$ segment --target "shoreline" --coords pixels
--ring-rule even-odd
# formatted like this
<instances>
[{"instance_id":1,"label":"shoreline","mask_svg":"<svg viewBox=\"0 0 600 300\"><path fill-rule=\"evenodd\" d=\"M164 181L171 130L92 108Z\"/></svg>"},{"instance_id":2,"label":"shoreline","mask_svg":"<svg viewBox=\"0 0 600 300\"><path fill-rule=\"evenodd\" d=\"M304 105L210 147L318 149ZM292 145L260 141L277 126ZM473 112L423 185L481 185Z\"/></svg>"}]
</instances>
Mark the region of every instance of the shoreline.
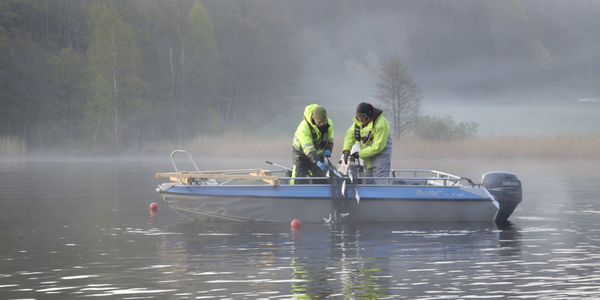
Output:
<instances>
[{"instance_id":1,"label":"shoreline","mask_svg":"<svg viewBox=\"0 0 600 300\"><path fill-rule=\"evenodd\" d=\"M419 140L409 137L393 140L394 145L392 155L393 159L498 159L502 160L513 159L600 159L600 134L580 135L534 136L507 136L447 141L439 141ZM37 159L141 159L168 158L172 151L178 149L186 150L196 157L224 158L283 159L291 159L291 138L285 137L275 137L267 141L261 141L252 137L232 134L218 137L197 137L189 142L178 145L167 143L145 148L139 152L131 150L113 154L108 152L92 154L75 150L70 153L63 151L34 152L27 154L3 153L0 148L0 159L5 160L22 158ZM336 137L334 143L333 160L342 155L342 137Z\"/></svg>"}]
</instances>

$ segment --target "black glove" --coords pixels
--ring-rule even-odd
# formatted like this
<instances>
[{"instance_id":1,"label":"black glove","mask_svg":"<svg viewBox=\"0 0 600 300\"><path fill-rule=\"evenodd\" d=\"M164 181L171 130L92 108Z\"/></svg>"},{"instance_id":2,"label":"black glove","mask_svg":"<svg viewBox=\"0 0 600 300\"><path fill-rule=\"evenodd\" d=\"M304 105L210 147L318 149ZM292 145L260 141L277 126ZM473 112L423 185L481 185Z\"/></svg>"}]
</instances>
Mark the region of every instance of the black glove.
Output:
<instances>
[{"instance_id":1,"label":"black glove","mask_svg":"<svg viewBox=\"0 0 600 300\"><path fill-rule=\"evenodd\" d=\"M358 152L354 152L352 155L354 159L359 159L359 153Z\"/></svg>"},{"instance_id":2,"label":"black glove","mask_svg":"<svg viewBox=\"0 0 600 300\"><path fill-rule=\"evenodd\" d=\"M347 164L348 162L348 158L350 154L350 151L349 150L345 150L343 151L343 155L344 163ZM341 161L340 162L341 164Z\"/></svg>"}]
</instances>

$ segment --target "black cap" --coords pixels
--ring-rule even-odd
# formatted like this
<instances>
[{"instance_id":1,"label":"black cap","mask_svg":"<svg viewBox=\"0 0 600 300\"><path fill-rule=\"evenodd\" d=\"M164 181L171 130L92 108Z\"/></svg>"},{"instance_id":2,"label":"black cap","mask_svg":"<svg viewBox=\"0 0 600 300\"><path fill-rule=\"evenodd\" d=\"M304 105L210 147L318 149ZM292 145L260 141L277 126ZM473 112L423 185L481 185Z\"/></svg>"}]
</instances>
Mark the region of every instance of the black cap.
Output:
<instances>
[{"instance_id":1,"label":"black cap","mask_svg":"<svg viewBox=\"0 0 600 300\"><path fill-rule=\"evenodd\" d=\"M373 107L370 103L362 102L357 106L356 111L357 115L360 114L365 114L369 119L373 119Z\"/></svg>"}]
</instances>

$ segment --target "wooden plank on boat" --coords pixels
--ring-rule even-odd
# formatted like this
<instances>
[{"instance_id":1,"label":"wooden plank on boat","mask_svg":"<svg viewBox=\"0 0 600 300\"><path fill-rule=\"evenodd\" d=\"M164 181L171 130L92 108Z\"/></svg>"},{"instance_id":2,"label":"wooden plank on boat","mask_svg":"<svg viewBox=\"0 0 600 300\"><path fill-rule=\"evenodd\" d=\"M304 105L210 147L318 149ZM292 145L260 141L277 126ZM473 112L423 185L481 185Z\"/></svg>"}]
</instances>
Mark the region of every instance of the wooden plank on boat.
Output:
<instances>
[{"instance_id":1,"label":"wooden plank on boat","mask_svg":"<svg viewBox=\"0 0 600 300\"><path fill-rule=\"evenodd\" d=\"M183 172L177 173L171 172L169 173L156 173L156 177L168 177L172 181L178 181L181 179L186 183L190 183L192 178L207 179L224 179L247 180L262 180L269 183L274 185L278 183L279 176L267 175L271 172L263 172L264 176L257 172L257 175L245 174L231 174L196 172ZM262 170L256 169L251 169L259 172Z\"/></svg>"},{"instance_id":2,"label":"wooden plank on boat","mask_svg":"<svg viewBox=\"0 0 600 300\"><path fill-rule=\"evenodd\" d=\"M233 169L231 170L217 170L201 171L200 174L216 174L231 173L235 173L254 172L258 172L262 170L260 169ZM188 172L190 173L194 173L199 174L196 172Z\"/></svg>"},{"instance_id":3,"label":"wooden plank on boat","mask_svg":"<svg viewBox=\"0 0 600 300\"><path fill-rule=\"evenodd\" d=\"M158 174L197 174L195 175L202 174L213 174L234 173L254 172L258 172L262 170L260 169L235 169L231 170L218 170L202 171L199 173L196 171L181 171L178 173L173 172L163 173L157 173L157 177L168 177L166 176L158 176Z\"/></svg>"},{"instance_id":4,"label":"wooden plank on boat","mask_svg":"<svg viewBox=\"0 0 600 300\"><path fill-rule=\"evenodd\" d=\"M268 172L254 173L259 175L250 175L249 173L235 174L225 174L228 173L232 173L239 172L239 170L235 170L234 172L229 171L217 172L212 171L210 172L190 172L182 171L178 173L174 172L160 173L156 173L156 177L162 178L166 177L183 178L245 178L249 178L256 179L256 176L263 176L279 178L276 176L270 175L270 171L266 170ZM257 169L251 169L250 171L262 172L258 169Z\"/></svg>"},{"instance_id":5,"label":"wooden plank on boat","mask_svg":"<svg viewBox=\"0 0 600 300\"><path fill-rule=\"evenodd\" d=\"M261 177L262 180L272 185L278 185L278 178L277 176L272 176L272 174L270 170L260 170L260 172L256 173L248 173L253 176ZM274 179L267 179L263 177L277 177L277 179L273 180Z\"/></svg>"}]
</instances>

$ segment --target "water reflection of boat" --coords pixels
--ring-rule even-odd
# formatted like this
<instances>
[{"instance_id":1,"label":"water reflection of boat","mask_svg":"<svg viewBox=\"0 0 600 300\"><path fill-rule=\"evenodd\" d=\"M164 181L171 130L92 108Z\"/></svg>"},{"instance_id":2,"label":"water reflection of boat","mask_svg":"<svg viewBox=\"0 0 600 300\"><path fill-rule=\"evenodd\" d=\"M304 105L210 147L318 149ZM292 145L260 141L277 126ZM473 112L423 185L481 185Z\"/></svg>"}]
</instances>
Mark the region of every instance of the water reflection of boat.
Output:
<instances>
[{"instance_id":1,"label":"water reflection of boat","mask_svg":"<svg viewBox=\"0 0 600 300\"><path fill-rule=\"evenodd\" d=\"M329 234L329 248L316 249L305 243L294 243L291 248L293 275L292 291L295 299L323 299L338 296L342 296L347 299L381 299L390 294L390 283L389 260L385 255L381 256L373 253L368 248L363 255L365 245L361 244L361 228L350 224L337 224L331 226ZM316 257L323 257L319 260L315 260ZM365 244L370 244L367 240Z\"/></svg>"},{"instance_id":2,"label":"water reflection of boat","mask_svg":"<svg viewBox=\"0 0 600 300\"><path fill-rule=\"evenodd\" d=\"M178 294L200 294L206 298L221 298L238 297L256 298L260 295L276 295L280 298L311 299L341 298L346 299L381 299L400 294L407 299L415 299L431 291L431 286L438 284L446 285L457 278L474 278L481 275L484 269L502 264L499 260L508 255L512 261L520 250L520 239L516 232L510 239L511 232L486 222L403 223L386 224L378 223L323 224L307 224L300 230L291 230L278 224L217 222L213 223L190 222L171 227L159 246L157 271L165 283Z\"/></svg>"},{"instance_id":3,"label":"water reflection of boat","mask_svg":"<svg viewBox=\"0 0 600 300\"><path fill-rule=\"evenodd\" d=\"M322 299L340 296L347 299L383 299L399 293L409 299L413 296L422 295L422 289L432 285L426 284L448 280L453 272L464 272L476 264L485 265L496 260L493 251L501 255L505 255L500 239L503 231L492 224L479 222L471 223L400 223L392 224L333 224L328 235L329 250L315 246L311 237L313 233L299 232L291 247L292 265L294 271L292 288L295 298L304 299Z\"/></svg>"},{"instance_id":4,"label":"water reflection of boat","mask_svg":"<svg viewBox=\"0 0 600 300\"><path fill-rule=\"evenodd\" d=\"M156 177L168 177L174 182L162 183L156 189L170 207L195 220L213 221L264 222L289 222L295 218L305 222L321 222L332 219L349 223L372 222L463 222L507 220L521 200L521 183L515 174L507 172L490 172L483 175L482 184L477 184L467 178L434 170L417 170L393 169L391 177L383 178L386 184L366 184L374 178L344 176L319 178L323 180L337 180L337 184L289 184L290 178L286 170L245 169L239 170L200 171L190 154L183 150L174 150L170 157L176 172L166 173L157 173ZM187 154L196 171L179 171L173 158L176 153ZM294 178L295 182L318 179L313 178Z\"/></svg>"},{"instance_id":5,"label":"water reflection of boat","mask_svg":"<svg viewBox=\"0 0 600 300\"><path fill-rule=\"evenodd\" d=\"M499 243L500 247L499 251L499 255L508 257L511 259L515 258L520 259L522 242L522 236L521 229L517 226L510 222L503 222L498 224L499 231Z\"/></svg>"}]
</instances>

